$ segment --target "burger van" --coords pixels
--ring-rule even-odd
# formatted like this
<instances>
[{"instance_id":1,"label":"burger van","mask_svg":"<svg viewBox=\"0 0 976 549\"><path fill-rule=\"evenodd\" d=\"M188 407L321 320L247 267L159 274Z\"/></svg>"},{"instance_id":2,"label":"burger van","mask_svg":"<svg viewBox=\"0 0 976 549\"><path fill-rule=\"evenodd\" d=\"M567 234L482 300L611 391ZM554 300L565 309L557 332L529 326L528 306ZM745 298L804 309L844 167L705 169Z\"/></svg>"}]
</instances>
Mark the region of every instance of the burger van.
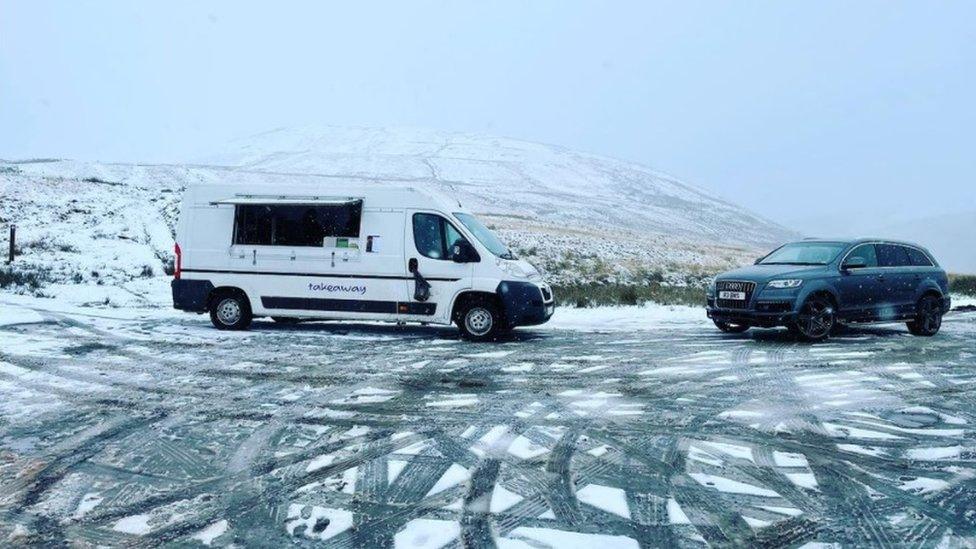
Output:
<instances>
[{"instance_id":1,"label":"burger van","mask_svg":"<svg viewBox=\"0 0 976 549\"><path fill-rule=\"evenodd\" d=\"M492 340L514 327L543 324L552 316L555 306L552 291L535 267L517 257L491 230L457 201L423 188L377 184L261 185L200 184L185 189L177 233L172 291L175 309L208 314L218 330L248 329L253 317L268 317L279 322L318 319L456 324L464 337L474 340Z\"/></svg>"}]
</instances>

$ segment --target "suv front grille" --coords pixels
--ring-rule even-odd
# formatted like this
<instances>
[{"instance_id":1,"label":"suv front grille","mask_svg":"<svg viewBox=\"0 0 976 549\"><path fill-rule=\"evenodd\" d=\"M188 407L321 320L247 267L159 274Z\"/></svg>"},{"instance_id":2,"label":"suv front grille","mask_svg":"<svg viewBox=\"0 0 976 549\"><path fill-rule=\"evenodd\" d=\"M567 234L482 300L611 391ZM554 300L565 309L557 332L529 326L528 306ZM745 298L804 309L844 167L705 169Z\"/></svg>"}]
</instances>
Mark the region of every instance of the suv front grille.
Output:
<instances>
[{"instance_id":1,"label":"suv front grille","mask_svg":"<svg viewBox=\"0 0 976 549\"><path fill-rule=\"evenodd\" d=\"M720 291L736 291L745 293L745 300L740 300L716 299L716 304L718 308L735 309L747 309L756 286L756 282L742 281L716 281L716 297Z\"/></svg>"}]
</instances>

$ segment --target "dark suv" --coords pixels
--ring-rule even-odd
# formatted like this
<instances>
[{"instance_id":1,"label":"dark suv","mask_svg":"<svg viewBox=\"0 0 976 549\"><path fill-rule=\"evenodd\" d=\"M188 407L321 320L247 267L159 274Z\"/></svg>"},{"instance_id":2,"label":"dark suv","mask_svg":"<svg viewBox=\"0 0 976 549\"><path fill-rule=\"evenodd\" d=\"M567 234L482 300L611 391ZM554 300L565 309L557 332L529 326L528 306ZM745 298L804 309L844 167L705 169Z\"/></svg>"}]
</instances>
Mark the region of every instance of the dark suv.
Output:
<instances>
[{"instance_id":1,"label":"dark suv","mask_svg":"<svg viewBox=\"0 0 976 549\"><path fill-rule=\"evenodd\" d=\"M717 276L707 290L707 314L723 332L743 332L754 326L761 327L786 326L804 340L815 341L826 339L838 323L907 321L908 330L914 335L933 336L939 331L943 315L950 307L947 275L926 249L910 243L876 239L862 239L851 241L811 239L784 245L756 261L754 265L723 273Z\"/></svg>"}]
</instances>

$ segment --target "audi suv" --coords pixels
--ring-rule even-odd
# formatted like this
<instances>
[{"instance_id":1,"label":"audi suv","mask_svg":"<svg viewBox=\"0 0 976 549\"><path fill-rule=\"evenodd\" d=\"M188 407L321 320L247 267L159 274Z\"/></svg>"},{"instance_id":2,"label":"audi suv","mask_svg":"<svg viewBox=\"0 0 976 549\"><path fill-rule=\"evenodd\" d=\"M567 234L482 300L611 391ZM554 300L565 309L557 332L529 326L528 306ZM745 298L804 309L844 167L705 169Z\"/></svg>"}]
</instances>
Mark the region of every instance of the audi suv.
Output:
<instances>
[{"instance_id":1,"label":"audi suv","mask_svg":"<svg viewBox=\"0 0 976 549\"><path fill-rule=\"evenodd\" d=\"M707 314L719 329L728 333L741 333L752 327L786 327L802 339L809 341L824 340L842 323L905 321L912 335L933 336L940 330L943 315L951 306L947 275L925 248L911 243L879 239L837 240L808 239L783 245L756 261L754 265L722 273L711 282L707 291Z\"/></svg>"}]
</instances>

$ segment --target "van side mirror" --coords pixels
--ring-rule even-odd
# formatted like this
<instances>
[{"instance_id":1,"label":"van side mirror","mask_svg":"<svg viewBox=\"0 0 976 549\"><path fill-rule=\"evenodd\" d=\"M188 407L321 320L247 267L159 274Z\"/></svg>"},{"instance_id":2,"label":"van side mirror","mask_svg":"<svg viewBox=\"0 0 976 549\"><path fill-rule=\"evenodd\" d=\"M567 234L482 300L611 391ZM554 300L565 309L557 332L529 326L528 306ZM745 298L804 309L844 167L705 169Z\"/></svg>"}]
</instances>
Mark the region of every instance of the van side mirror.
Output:
<instances>
[{"instance_id":1,"label":"van side mirror","mask_svg":"<svg viewBox=\"0 0 976 549\"><path fill-rule=\"evenodd\" d=\"M847 259L844 263L842 267L845 270L858 269L867 267L867 263L865 259L859 256L855 256Z\"/></svg>"},{"instance_id":2,"label":"van side mirror","mask_svg":"<svg viewBox=\"0 0 976 549\"><path fill-rule=\"evenodd\" d=\"M464 263L480 261L480 258L471 244L467 240L457 239L451 247L451 252L452 260L456 263Z\"/></svg>"}]
</instances>

